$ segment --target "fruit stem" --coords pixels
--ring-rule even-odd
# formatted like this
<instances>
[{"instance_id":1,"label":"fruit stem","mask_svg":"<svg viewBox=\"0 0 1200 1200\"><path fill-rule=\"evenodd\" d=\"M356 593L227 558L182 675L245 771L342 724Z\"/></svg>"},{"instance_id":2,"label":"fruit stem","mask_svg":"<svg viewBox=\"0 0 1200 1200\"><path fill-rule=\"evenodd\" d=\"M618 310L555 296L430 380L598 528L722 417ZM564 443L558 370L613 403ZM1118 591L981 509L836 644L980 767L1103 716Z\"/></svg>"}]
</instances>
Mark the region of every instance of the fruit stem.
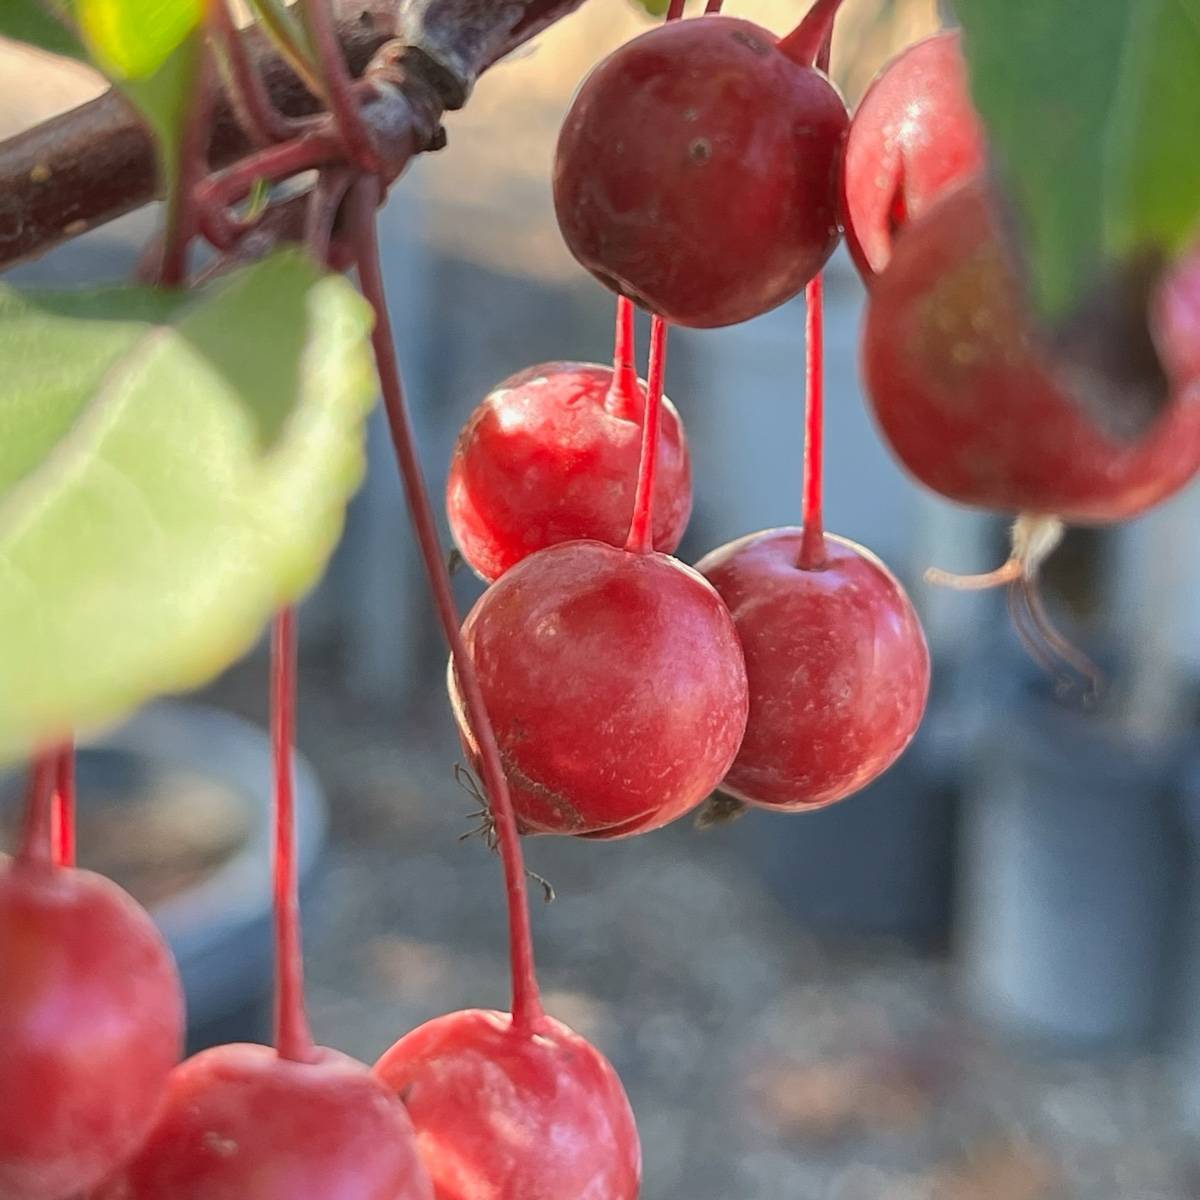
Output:
<instances>
[{"instance_id":1,"label":"fruit stem","mask_svg":"<svg viewBox=\"0 0 1200 1200\"><path fill-rule=\"evenodd\" d=\"M652 317L646 403L643 414L641 449L637 486L630 530L625 547L627 551L646 554L653 551L653 494L655 485L661 404L665 366L667 325L659 316Z\"/></svg>"},{"instance_id":2,"label":"fruit stem","mask_svg":"<svg viewBox=\"0 0 1200 1200\"><path fill-rule=\"evenodd\" d=\"M533 1033L545 1022L535 972L524 866L516 820L493 731L476 670L464 643L428 491L419 462L411 420L394 347L379 260L374 215L383 193L378 179L365 178L356 185L350 197L348 216L360 288L376 314L372 339L385 410L411 518L442 630L449 645L470 728L480 752L481 772L495 826L505 882L508 912L513 1026Z\"/></svg>"},{"instance_id":3,"label":"fruit stem","mask_svg":"<svg viewBox=\"0 0 1200 1200\"><path fill-rule=\"evenodd\" d=\"M670 21L679 19L683 16L686 0L670 0L665 17L665 21Z\"/></svg>"},{"instance_id":4,"label":"fruit stem","mask_svg":"<svg viewBox=\"0 0 1200 1200\"><path fill-rule=\"evenodd\" d=\"M57 866L71 867L75 866L75 751L73 741L67 741L55 752L55 779L51 818L52 859Z\"/></svg>"},{"instance_id":5,"label":"fruit stem","mask_svg":"<svg viewBox=\"0 0 1200 1200\"><path fill-rule=\"evenodd\" d=\"M641 418L641 407L638 398L638 382L634 360L635 345L634 330L634 307L632 301L623 296L618 296L617 300L612 381L604 402L605 410L613 415L631 420Z\"/></svg>"},{"instance_id":6,"label":"fruit stem","mask_svg":"<svg viewBox=\"0 0 1200 1200\"><path fill-rule=\"evenodd\" d=\"M802 509L802 532L798 566L805 570L816 570L825 566L826 558L822 513L823 483L823 278L819 273L806 286L805 404Z\"/></svg>"},{"instance_id":7,"label":"fruit stem","mask_svg":"<svg viewBox=\"0 0 1200 1200\"><path fill-rule=\"evenodd\" d=\"M289 607L279 610L272 625L270 686L271 736L274 783L273 893L275 937L275 1047L280 1058L297 1062L312 1062L314 1046L305 1010L298 878L295 838L293 755L295 724L296 650L294 610Z\"/></svg>"},{"instance_id":8,"label":"fruit stem","mask_svg":"<svg viewBox=\"0 0 1200 1200\"><path fill-rule=\"evenodd\" d=\"M17 858L21 864L51 865L54 860L52 841L52 811L57 752L53 749L37 751L30 765L25 801L25 808Z\"/></svg>"},{"instance_id":9,"label":"fruit stem","mask_svg":"<svg viewBox=\"0 0 1200 1200\"><path fill-rule=\"evenodd\" d=\"M823 45L831 38L834 18L842 0L814 0L812 6L796 28L777 43L777 49L794 62L805 67L817 67L822 70L828 70L827 52L823 64L819 59Z\"/></svg>"},{"instance_id":10,"label":"fruit stem","mask_svg":"<svg viewBox=\"0 0 1200 1200\"><path fill-rule=\"evenodd\" d=\"M719 13L721 11L723 0L708 0L705 10L706 15Z\"/></svg>"}]
</instances>

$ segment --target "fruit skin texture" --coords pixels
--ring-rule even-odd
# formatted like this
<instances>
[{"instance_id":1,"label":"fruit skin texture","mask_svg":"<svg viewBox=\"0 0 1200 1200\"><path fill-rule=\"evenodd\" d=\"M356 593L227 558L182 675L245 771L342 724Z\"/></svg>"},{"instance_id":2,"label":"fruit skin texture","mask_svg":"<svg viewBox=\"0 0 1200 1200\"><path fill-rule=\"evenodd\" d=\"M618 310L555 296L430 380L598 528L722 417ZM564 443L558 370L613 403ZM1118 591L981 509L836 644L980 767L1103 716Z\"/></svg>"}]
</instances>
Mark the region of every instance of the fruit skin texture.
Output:
<instances>
[{"instance_id":1,"label":"fruit skin texture","mask_svg":"<svg viewBox=\"0 0 1200 1200\"><path fill-rule=\"evenodd\" d=\"M130 1164L88 1200L324 1200L432 1200L432 1185L419 1159L408 1113L364 1065L333 1050L317 1048L314 1061L300 1063L280 1058L270 1046L233 1044L205 1050L184 1062L172 1074L168 1097L150 1138Z\"/></svg>"},{"instance_id":2,"label":"fruit skin texture","mask_svg":"<svg viewBox=\"0 0 1200 1200\"><path fill-rule=\"evenodd\" d=\"M712 587L689 567L665 555L632 553L593 541L577 541L541 550L518 563L482 596L463 623L464 640L478 672L522 832L617 836L659 827L699 804L715 787L734 758L745 727L748 699L744 660L729 613ZM469 758L475 755L452 670L450 693Z\"/></svg>"},{"instance_id":3,"label":"fruit skin texture","mask_svg":"<svg viewBox=\"0 0 1200 1200\"><path fill-rule=\"evenodd\" d=\"M373 1069L405 1102L417 1132L417 1144L434 1183L437 1200L637 1200L641 1173L640 1145L629 1101L613 1068L592 1045L553 1018L543 1017L534 1032L514 1028L509 1013L468 1009L438 1018L412 1031L386 1052Z\"/></svg>"},{"instance_id":4,"label":"fruit skin texture","mask_svg":"<svg viewBox=\"0 0 1200 1200\"><path fill-rule=\"evenodd\" d=\"M970 97L959 34L951 31L932 35L905 49L886 65L867 90L852 118L845 149L841 196L843 225L848 250L867 283L886 266L899 230L949 190L980 172L985 167L986 149L983 128Z\"/></svg>"},{"instance_id":5,"label":"fruit skin texture","mask_svg":"<svg viewBox=\"0 0 1200 1200\"><path fill-rule=\"evenodd\" d=\"M984 508L1055 515L1067 522L1085 524L1123 520L1141 513L1182 487L1200 467L1200 380L1177 381L1165 408L1144 438L1131 443L1113 441L1102 434L1064 391L1052 360L1038 346L1021 301L1015 277L996 234L985 187L977 179L949 193L906 229L888 266L869 293L861 347L861 365L865 389L875 421L896 457L920 482L949 499Z\"/></svg>"},{"instance_id":6,"label":"fruit skin texture","mask_svg":"<svg viewBox=\"0 0 1200 1200\"><path fill-rule=\"evenodd\" d=\"M92 872L0 858L0 1196L32 1200L56 1200L89 1187L134 1152L149 1128L183 1044L183 994L169 948L144 910L116 884Z\"/></svg>"},{"instance_id":7,"label":"fruit skin texture","mask_svg":"<svg viewBox=\"0 0 1200 1200\"><path fill-rule=\"evenodd\" d=\"M842 147L849 120L844 102L824 74L793 62L777 49L774 35L750 22L732 17L709 16L661 25L618 48L585 79L561 128L553 171L554 201L563 239L580 263L608 286L677 325L720 327L759 315L795 296L826 262L838 242L838 176Z\"/></svg>"},{"instance_id":8,"label":"fruit skin texture","mask_svg":"<svg viewBox=\"0 0 1200 1200\"><path fill-rule=\"evenodd\" d=\"M452 533L466 561L489 583L532 551L568 540L590 538L621 546L628 536L637 484L645 385L639 382L637 399L611 396L612 368L595 364L558 362L531 367L503 381L478 406L459 435L451 461L447 487L447 507ZM653 512L655 549L670 554L682 538L692 506L690 465L685 435L677 411L665 397L662 401Z\"/></svg>"},{"instance_id":9,"label":"fruit skin texture","mask_svg":"<svg viewBox=\"0 0 1200 1200\"><path fill-rule=\"evenodd\" d=\"M900 583L874 555L846 539L825 534L826 565L818 569L800 569L801 529L779 528L743 537L710 553L698 565L730 608L745 653L750 690L750 711L742 747L720 789L746 802L782 811L802 811L833 803L862 788L894 762L915 734L926 706L930 677L929 655L920 623Z\"/></svg>"}]
</instances>

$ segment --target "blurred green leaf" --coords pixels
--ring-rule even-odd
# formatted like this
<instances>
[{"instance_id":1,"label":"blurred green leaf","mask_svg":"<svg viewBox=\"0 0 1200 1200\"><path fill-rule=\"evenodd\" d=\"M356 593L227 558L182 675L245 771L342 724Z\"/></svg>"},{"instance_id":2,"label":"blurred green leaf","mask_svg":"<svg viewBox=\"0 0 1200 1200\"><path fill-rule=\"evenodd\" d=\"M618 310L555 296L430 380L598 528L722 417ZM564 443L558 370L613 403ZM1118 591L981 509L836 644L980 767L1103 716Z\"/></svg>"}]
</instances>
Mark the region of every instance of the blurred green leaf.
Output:
<instances>
[{"instance_id":1,"label":"blurred green leaf","mask_svg":"<svg viewBox=\"0 0 1200 1200\"><path fill-rule=\"evenodd\" d=\"M0 0L0 35L58 55L88 62L89 56L78 36L71 27L69 17L54 6L51 0L44 5L37 0Z\"/></svg>"},{"instance_id":2,"label":"blurred green leaf","mask_svg":"<svg viewBox=\"0 0 1200 1200\"><path fill-rule=\"evenodd\" d=\"M204 0L74 0L76 17L86 43L97 64L116 81L142 79L157 72L202 21Z\"/></svg>"},{"instance_id":3,"label":"blurred green leaf","mask_svg":"<svg viewBox=\"0 0 1200 1200\"><path fill-rule=\"evenodd\" d=\"M1074 310L1088 292L1136 256L1174 253L1200 231L1200 0L957 0L974 100L985 122L1001 175L1016 204L1030 259L1034 297L1045 315L1054 319Z\"/></svg>"},{"instance_id":4,"label":"blurred green leaf","mask_svg":"<svg viewBox=\"0 0 1200 1200\"><path fill-rule=\"evenodd\" d=\"M306 256L288 251L193 292L169 293L134 287L68 294L0 290L0 524L0 760L20 757L42 738L119 719L153 695L195 687L219 672L251 645L274 610L304 593L318 577L339 536L345 505L362 477L364 422L375 392L369 348L370 310L344 279L322 275Z\"/></svg>"}]
</instances>

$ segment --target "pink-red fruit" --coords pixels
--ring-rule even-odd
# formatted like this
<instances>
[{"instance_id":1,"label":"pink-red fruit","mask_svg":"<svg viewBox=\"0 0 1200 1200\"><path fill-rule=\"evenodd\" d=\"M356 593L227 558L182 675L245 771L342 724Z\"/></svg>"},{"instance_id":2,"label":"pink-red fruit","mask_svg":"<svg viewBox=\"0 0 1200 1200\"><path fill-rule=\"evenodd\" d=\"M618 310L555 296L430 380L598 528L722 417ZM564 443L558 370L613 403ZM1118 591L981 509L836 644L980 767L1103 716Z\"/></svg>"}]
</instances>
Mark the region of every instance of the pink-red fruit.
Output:
<instances>
[{"instance_id":1,"label":"pink-red fruit","mask_svg":"<svg viewBox=\"0 0 1200 1200\"><path fill-rule=\"evenodd\" d=\"M901 463L922 483L951 500L983 508L1054 515L1069 523L1104 523L1132 518L1181 488L1200 468L1200 378L1187 379L1188 352L1168 345L1187 305L1165 293L1160 304L1159 334L1173 389L1166 405L1146 435L1133 443L1106 438L1067 392L1069 381L1040 343L1028 317L1011 264L998 238L984 181L976 179L947 194L908 226L868 297L861 356L864 385L877 426Z\"/></svg>"},{"instance_id":2,"label":"pink-red fruit","mask_svg":"<svg viewBox=\"0 0 1200 1200\"><path fill-rule=\"evenodd\" d=\"M662 25L621 46L586 77L561 128L553 172L554 203L564 241L580 263L609 287L674 324L697 327L726 326L758 315L795 296L826 262L838 240L838 171L849 118L843 101L824 73L793 61L778 49L775 35L748 21L733 17L707 16Z\"/></svg>"},{"instance_id":3,"label":"pink-red fruit","mask_svg":"<svg viewBox=\"0 0 1200 1200\"><path fill-rule=\"evenodd\" d=\"M403 1107L366 1066L335 1051L318 1047L309 1062L284 1060L269 1046L233 1043L202 1051L173 1071L168 1095L151 1135L132 1162L88 1200L433 1200L432 1186L418 1155L411 1123Z\"/></svg>"},{"instance_id":4,"label":"pink-red fruit","mask_svg":"<svg viewBox=\"0 0 1200 1200\"><path fill-rule=\"evenodd\" d=\"M637 1200L640 1185L641 1151L633 1115L621 1083L610 1064L591 1044L554 1019L543 1016L533 1029L516 1028L508 1013L468 1009L438 1018L410 1032L385 1053L374 1068L380 1079L404 1101L414 1124L419 1150L432 1178L437 1200Z\"/></svg>"},{"instance_id":5,"label":"pink-red fruit","mask_svg":"<svg viewBox=\"0 0 1200 1200\"><path fill-rule=\"evenodd\" d=\"M900 230L949 189L978 173L984 167L986 151L983 128L971 101L958 32L938 33L907 48L885 66L865 94L853 116L846 143L842 181L842 217L848 250L867 282L885 268Z\"/></svg>"},{"instance_id":6,"label":"pink-red fruit","mask_svg":"<svg viewBox=\"0 0 1200 1200\"><path fill-rule=\"evenodd\" d=\"M635 395L613 387L613 368L594 364L560 362L534 366L503 381L483 400L461 431L451 461L447 487L447 509L453 537L469 566L490 582L535 550L565 541L590 538L621 546L629 533L637 484L645 385L639 381ZM676 409L664 397L661 406L653 508L654 548L667 554L675 549L684 532L692 504L690 466L685 435Z\"/></svg>"},{"instance_id":7,"label":"pink-red fruit","mask_svg":"<svg viewBox=\"0 0 1200 1200\"><path fill-rule=\"evenodd\" d=\"M900 583L874 555L846 539L824 535L825 563L815 570L799 566L802 531L783 527L744 537L713 551L697 565L730 609L745 655L750 692L749 718L740 750L720 789L751 804L789 812L815 808L846 798L882 773L902 752L916 732L926 705L930 678L929 656L920 623Z\"/></svg>"},{"instance_id":8,"label":"pink-red fruit","mask_svg":"<svg viewBox=\"0 0 1200 1200\"><path fill-rule=\"evenodd\" d=\"M487 590L467 617L462 634L478 674L522 832L614 836L660 827L698 805L720 781L737 752L745 726L748 698L743 657L729 612L709 583L690 568L665 555L632 553L591 540L555 545L523 559ZM450 695L469 757L477 758L452 670Z\"/></svg>"},{"instance_id":9,"label":"pink-red fruit","mask_svg":"<svg viewBox=\"0 0 1200 1200\"><path fill-rule=\"evenodd\" d=\"M170 951L146 912L116 884L92 872L54 867L41 861L0 859L0 1196L17 1200L61 1200L90 1187L134 1153L150 1127L183 1044L183 993Z\"/></svg>"}]
</instances>

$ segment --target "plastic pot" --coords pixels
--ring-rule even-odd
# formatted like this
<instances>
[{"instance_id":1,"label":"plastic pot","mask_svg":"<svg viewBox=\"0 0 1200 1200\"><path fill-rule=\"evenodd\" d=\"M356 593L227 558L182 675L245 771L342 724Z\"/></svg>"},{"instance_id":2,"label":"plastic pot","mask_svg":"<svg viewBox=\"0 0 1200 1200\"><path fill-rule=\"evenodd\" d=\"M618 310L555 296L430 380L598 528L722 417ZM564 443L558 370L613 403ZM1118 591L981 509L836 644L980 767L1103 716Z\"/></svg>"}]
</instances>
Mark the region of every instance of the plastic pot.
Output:
<instances>
[{"instance_id":1,"label":"plastic pot","mask_svg":"<svg viewBox=\"0 0 1200 1200\"><path fill-rule=\"evenodd\" d=\"M1133 740L1112 717L1054 698L1050 681L1012 658L995 660L979 676L981 686L1017 674L1020 683L997 696L985 745L965 796L960 881L961 910L958 937L968 994L976 1010L1002 1032L1040 1043L1044 1049L1078 1052L1141 1047L1163 1028L1174 913L1181 893L1183 860L1171 806L1177 746Z\"/></svg>"},{"instance_id":2,"label":"plastic pot","mask_svg":"<svg viewBox=\"0 0 1200 1200\"><path fill-rule=\"evenodd\" d=\"M826 934L899 940L924 951L944 945L950 922L955 834L958 794L956 762L945 753L947 715L935 700L912 743L892 767L862 791L834 805L808 813L781 814L752 808L732 826L733 839L768 892L794 920L806 927Z\"/></svg>"},{"instance_id":3,"label":"plastic pot","mask_svg":"<svg viewBox=\"0 0 1200 1200\"><path fill-rule=\"evenodd\" d=\"M270 1040L273 973L271 886L271 765L269 739L263 730L226 712L193 703L162 700L149 705L122 727L78 750L79 863L111 874L145 904L175 953L187 998L189 1052L224 1040ZM294 769L298 866L303 894L311 892L325 844L326 808L316 776L299 755ZM12 775L0 787L6 807L17 799L22 780Z\"/></svg>"}]
</instances>

